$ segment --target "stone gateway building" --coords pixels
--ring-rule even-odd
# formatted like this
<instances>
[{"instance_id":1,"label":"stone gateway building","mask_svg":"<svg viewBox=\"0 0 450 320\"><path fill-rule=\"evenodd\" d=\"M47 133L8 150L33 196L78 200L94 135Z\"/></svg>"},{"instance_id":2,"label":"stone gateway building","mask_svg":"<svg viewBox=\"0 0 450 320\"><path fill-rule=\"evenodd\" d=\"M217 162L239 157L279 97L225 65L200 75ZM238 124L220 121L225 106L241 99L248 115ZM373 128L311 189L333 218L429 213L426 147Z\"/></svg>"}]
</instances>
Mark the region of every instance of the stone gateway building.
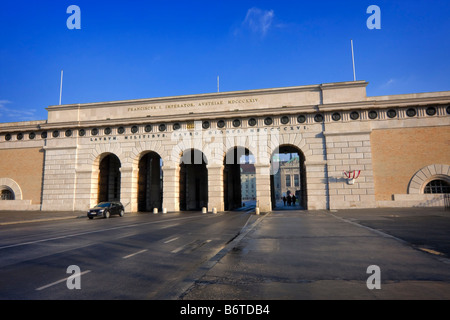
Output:
<instances>
[{"instance_id":1,"label":"stone gateway building","mask_svg":"<svg viewBox=\"0 0 450 320\"><path fill-rule=\"evenodd\" d=\"M208 209L220 211L236 209L242 203L240 164L254 165L257 207L262 211L271 210L276 203L274 177L278 171L277 156L289 153L298 155L299 202L307 210L324 209L429 206L441 206L450 184L450 91L442 92L370 97L366 95L367 82L356 81L316 85L112 102L49 106L47 120L0 124L0 210L84 211L101 201L122 201L128 212L149 211L155 208L171 211Z\"/></svg>"}]
</instances>

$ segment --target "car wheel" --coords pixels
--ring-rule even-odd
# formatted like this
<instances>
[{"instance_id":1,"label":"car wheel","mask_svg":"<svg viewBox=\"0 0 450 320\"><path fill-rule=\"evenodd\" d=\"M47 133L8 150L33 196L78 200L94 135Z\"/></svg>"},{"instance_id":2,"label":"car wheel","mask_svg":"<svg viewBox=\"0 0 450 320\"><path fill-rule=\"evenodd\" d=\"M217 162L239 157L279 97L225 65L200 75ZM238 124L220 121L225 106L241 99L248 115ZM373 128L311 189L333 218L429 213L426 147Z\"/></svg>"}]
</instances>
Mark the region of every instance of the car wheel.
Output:
<instances>
[{"instance_id":1,"label":"car wheel","mask_svg":"<svg viewBox=\"0 0 450 320\"><path fill-rule=\"evenodd\" d=\"M122 217L124 216L124 210L120 210L119 214L121 218Z\"/></svg>"},{"instance_id":2,"label":"car wheel","mask_svg":"<svg viewBox=\"0 0 450 320\"><path fill-rule=\"evenodd\" d=\"M94 218L91 216L87 217L91 220Z\"/></svg>"},{"instance_id":3,"label":"car wheel","mask_svg":"<svg viewBox=\"0 0 450 320\"><path fill-rule=\"evenodd\" d=\"M105 219L109 219L110 217L110 212L109 211L105 211L104 213L104 217Z\"/></svg>"}]
</instances>

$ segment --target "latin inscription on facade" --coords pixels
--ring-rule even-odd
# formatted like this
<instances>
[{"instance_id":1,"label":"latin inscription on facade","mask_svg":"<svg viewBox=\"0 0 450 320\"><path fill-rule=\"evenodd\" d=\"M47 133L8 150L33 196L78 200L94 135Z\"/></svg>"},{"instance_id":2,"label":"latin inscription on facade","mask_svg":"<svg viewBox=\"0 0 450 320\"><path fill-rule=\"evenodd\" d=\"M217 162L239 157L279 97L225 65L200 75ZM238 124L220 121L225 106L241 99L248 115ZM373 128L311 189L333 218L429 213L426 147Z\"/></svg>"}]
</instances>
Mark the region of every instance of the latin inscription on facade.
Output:
<instances>
[{"instance_id":1,"label":"latin inscription on facade","mask_svg":"<svg viewBox=\"0 0 450 320\"><path fill-rule=\"evenodd\" d=\"M240 99L218 100L202 102L183 103L177 104L153 105L140 106L136 107L128 107L127 110L129 112L143 111L160 110L168 110L190 108L200 107L223 106L228 105L249 104L253 104L258 102L258 98L251 98L247 99Z\"/></svg>"}]
</instances>

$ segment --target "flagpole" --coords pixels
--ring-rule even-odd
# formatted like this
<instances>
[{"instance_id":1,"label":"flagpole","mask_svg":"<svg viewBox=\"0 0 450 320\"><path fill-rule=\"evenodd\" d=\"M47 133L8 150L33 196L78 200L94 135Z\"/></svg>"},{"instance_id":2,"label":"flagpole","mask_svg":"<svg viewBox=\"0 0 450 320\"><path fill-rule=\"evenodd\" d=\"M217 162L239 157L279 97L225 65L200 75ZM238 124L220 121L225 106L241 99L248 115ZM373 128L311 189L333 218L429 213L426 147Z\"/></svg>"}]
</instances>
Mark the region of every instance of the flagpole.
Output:
<instances>
[{"instance_id":1,"label":"flagpole","mask_svg":"<svg viewBox=\"0 0 450 320\"><path fill-rule=\"evenodd\" d=\"M355 66L354 51L353 44L353 40L351 40L352 57L353 67L353 76L355 82L356 80L356 75Z\"/></svg>"},{"instance_id":2,"label":"flagpole","mask_svg":"<svg viewBox=\"0 0 450 320\"><path fill-rule=\"evenodd\" d=\"M63 70L61 70L61 79L60 88L60 92L59 105L61 105L62 99L62 95L63 79Z\"/></svg>"}]
</instances>

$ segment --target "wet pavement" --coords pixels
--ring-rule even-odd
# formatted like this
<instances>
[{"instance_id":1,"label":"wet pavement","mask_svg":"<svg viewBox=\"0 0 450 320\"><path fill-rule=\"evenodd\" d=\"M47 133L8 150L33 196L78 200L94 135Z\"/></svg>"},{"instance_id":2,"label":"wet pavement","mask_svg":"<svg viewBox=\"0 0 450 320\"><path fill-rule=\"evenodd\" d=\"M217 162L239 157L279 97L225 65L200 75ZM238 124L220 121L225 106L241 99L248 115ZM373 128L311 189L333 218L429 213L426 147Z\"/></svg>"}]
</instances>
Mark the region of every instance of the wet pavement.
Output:
<instances>
[{"instance_id":1,"label":"wet pavement","mask_svg":"<svg viewBox=\"0 0 450 320\"><path fill-rule=\"evenodd\" d=\"M450 299L450 259L444 252L448 252L448 243L450 236L450 212L437 209L373 209L375 210L311 211L277 211L260 217L254 228L183 295L184 300L211 299L217 300L222 299L288 300L301 299L311 300L330 299ZM369 289L367 282L373 283L372 273L367 271L370 265L379 267L381 289Z\"/></svg>"}]
</instances>

